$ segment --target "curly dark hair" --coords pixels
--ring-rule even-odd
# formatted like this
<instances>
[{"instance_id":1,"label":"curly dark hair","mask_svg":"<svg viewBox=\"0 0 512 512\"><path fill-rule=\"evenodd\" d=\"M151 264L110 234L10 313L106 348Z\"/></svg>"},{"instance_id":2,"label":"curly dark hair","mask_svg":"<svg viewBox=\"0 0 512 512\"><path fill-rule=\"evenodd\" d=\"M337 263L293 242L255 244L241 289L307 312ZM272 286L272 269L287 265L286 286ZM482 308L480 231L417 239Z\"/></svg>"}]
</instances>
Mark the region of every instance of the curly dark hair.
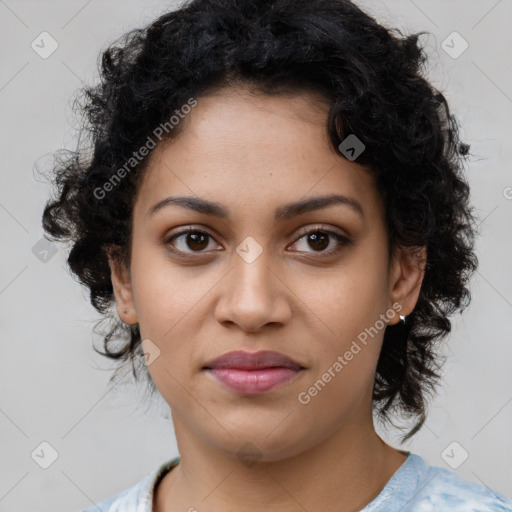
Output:
<instances>
[{"instance_id":1,"label":"curly dark hair","mask_svg":"<svg viewBox=\"0 0 512 512\"><path fill-rule=\"evenodd\" d=\"M426 421L426 395L433 392L440 377L441 357L436 344L452 330L448 316L467 307L471 297L467 283L479 264L473 249L478 226L469 201L469 186L461 172L470 147L459 140L458 123L445 98L423 75L427 55L418 38L427 32L406 35L396 28L386 28L349 0L192 0L164 14L144 28L131 30L103 51L99 62L100 84L82 87L76 104L84 120L76 151L57 152L51 176L57 191L43 211L43 228L52 239L73 242L67 261L72 272L89 288L91 303L110 325L101 331L105 352L94 350L120 362L109 382L129 363L136 381L143 374L152 392L158 392L144 365L134 366L142 350L139 325L124 325L112 310L115 302L107 253L111 249L116 260L129 267L131 254L132 208L148 157L141 158L125 178L116 182L105 201L97 191L116 174L169 116L192 98L229 85L249 84L268 95L309 92L318 94L330 104L326 128L331 145L344 157L338 145L352 133L366 145L356 162L373 173L384 202L390 256L404 247L427 247L425 272L416 307L403 324L387 325L374 381L373 406L380 419L391 423L391 411L419 419L402 441L414 435ZM167 140L178 136L183 122L163 135ZM115 350L112 344L115 340L122 343Z\"/></svg>"}]
</instances>

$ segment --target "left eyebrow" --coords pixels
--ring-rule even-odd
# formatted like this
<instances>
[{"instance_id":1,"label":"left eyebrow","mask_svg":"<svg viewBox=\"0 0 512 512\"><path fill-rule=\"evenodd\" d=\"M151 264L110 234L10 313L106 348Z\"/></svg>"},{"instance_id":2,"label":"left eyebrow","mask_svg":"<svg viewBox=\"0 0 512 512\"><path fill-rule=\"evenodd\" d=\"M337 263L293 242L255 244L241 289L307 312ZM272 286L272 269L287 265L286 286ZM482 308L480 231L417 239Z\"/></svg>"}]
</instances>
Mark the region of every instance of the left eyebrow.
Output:
<instances>
[{"instance_id":1,"label":"left eyebrow","mask_svg":"<svg viewBox=\"0 0 512 512\"><path fill-rule=\"evenodd\" d=\"M359 215L364 218L364 211L361 205L356 199L337 194L314 197L291 203L281 206L275 210L275 221L282 221L312 211L328 207L335 204L344 205L350 208ZM148 217L165 207L171 205L175 205L180 206L201 214L223 218L228 218L230 214L229 209L219 203L191 196L169 196L152 206L145 215Z\"/></svg>"},{"instance_id":2,"label":"left eyebrow","mask_svg":"<svg viewBox=\"0 0 512 512\"><path fill-rule=\"evenodd\" d=\"M344 195L332 194L333 195L315 197L292 203L285 205L277 209L275 213L275 220L285 220L290 218L307 212L324 208L335 204L347 206L364 218L364 211L360 203L356 199L348 197Z\"/></svg>"}]
</instances>

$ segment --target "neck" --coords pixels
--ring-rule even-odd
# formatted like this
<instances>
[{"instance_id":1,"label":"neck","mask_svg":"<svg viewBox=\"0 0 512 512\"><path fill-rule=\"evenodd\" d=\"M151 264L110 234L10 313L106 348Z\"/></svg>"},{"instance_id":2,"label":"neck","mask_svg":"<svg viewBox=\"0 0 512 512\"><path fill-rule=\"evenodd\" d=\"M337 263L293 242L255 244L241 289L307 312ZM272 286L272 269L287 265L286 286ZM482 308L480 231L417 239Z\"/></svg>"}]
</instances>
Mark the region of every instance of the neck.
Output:
<instances>
[{"instance_id":1,"label":"neck","mask_svg":"<svg viewBox=\"0 0 512 512\"><path fill-rule=\"evenodd\" d=\"M406 460L405 453L389 446L377 435L371 422L371 428L363 429L347 425L311 448L286 456L279 455L271 461L261 453L261 458L253 464L235 452L229 453L222 451L192 434L180 421L179 417L173 418L180 455L180 464L165 476L154 495L154 512L170 512L187 510L235 512L245 509L250 504L251 512L295 512L301 510L313 510L354 512L359 511L376 497L394 473Z\"/></svg>"}]
</instances>

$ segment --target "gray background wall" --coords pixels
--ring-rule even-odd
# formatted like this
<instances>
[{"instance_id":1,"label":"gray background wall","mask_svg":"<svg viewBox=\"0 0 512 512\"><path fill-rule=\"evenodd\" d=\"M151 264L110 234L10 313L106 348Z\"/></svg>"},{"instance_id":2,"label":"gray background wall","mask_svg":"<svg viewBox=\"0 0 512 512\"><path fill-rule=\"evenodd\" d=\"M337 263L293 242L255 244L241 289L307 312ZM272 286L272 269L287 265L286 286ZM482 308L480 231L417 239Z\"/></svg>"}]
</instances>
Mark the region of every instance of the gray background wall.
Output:
<instances>
[{"instance_id":1,"label":"gray background wall","mask_svg":"<svg viewBox=\"0 0 512 512\"><path fill-rule=\"evenodd\" d=\"M107 390L110 364L91 349L100 340L92 332L93 322L100 317L88 302L87 293L66 273L66 248L58 245L56 254L45 262L36 257L34 247L42 239L41 214L49 193L46 183L34 179L34 162L43 168L56 148L74 147L75 135L71 106L72 97L83 81L90 83L96 78L96 59L101 48L128 29L144 25L171 4L165 1L133 0L115 1L79 0L58 1L0 0L0 152L1 158L0 217L2 242L0 273L0 336L2 351L0 365L0 512L28 511L59 512L78 510L123 490L178 453L167 406L163 403L147 411L138 406L142 398L135 388ZM444 91L463 126L462 135L480 157L472 159L467 172L481 221L478 254L481 264L472 284L473 303L462 317L457 317L445 353L448 357L441 393L432 404L427 425L404 447L423 456L429 463L451 469L464 478L485 484L512 498L512 374L510 367L512 352L512 272L509 265L512 258L512 182L511 167L512 68L510 64L512 1L374 0L359 3L384 23L407 31L428 30L433 84ZM30 45L45 30L59 43L56 52L43 59ZM452 57L443 48L443 41L456 30L470 46L459 56L465 42L452 34L447 40ZM46 470L39 465L50 461L51 450L41 442L48 442L59 456ZM448 455L460 462L464 449L470 456L455 469ZM379 432L384 438L398 446L393 433ZM52 49L48 38L44 49Z\"/></svg>"}]
</instances>

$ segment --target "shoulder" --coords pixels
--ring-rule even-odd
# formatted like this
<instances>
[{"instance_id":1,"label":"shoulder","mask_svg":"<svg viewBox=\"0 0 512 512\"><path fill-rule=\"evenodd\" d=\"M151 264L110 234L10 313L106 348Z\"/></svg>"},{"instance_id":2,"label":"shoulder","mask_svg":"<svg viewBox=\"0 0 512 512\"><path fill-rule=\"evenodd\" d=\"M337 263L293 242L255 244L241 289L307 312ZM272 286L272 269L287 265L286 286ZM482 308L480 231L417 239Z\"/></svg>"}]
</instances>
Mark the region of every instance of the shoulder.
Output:
<instances>
[{"instance_id":1,"label":"shoulder","mask_svg":"<svg viewBox=\"0 0 512 512\"><path fill-rule=\"evenodd\" d=\"M86 509L84 509L80 512L109 512L113 510L112 506L115 501L123 494L119 493L119 494L111 497Z\"/></svg>"},{"instance_id":2,"label":"shoulder","mask_svg":"<svg viewBox=\"0 0 512 512\"><path fill-rule=\"evenodd\" d=\"M149 482L153 479L154 472L147 476L143 480L119 493L89 507L80 512L118 512L130 510L140 510L146 512L151 512L151 509L146 506L148 503L147 497L149 493Z\"/></svg>"},{"instance_id":3,"label":"shoulder","mask_svg":"<svg viewBox=\"0 0 512 512\"><path fill-rule=\"evenodd\" d=\"M512 512L512 502L496 491L482 484L465 480L453 472L441 467L428 465L424 459L418 455L411 454L409 469L416 479L414 496L410 497L403 511L440 512L444 511L459 512Z\"/></svg>"},{"instance_id":4,"label":"shoulder","mask_svg":"<svg viewBox=\"0 0 512 512\"><path fill-rule=\"evenodd\" d=\"M179 462L179 456L166 462L156 469L147 474L142 480L137 483L113 496L112 496L81 511L82 512L124 512L134 510L141 512L152 512L152 507L153 491L159 480Z\"/></svg>"}]
</instances>

